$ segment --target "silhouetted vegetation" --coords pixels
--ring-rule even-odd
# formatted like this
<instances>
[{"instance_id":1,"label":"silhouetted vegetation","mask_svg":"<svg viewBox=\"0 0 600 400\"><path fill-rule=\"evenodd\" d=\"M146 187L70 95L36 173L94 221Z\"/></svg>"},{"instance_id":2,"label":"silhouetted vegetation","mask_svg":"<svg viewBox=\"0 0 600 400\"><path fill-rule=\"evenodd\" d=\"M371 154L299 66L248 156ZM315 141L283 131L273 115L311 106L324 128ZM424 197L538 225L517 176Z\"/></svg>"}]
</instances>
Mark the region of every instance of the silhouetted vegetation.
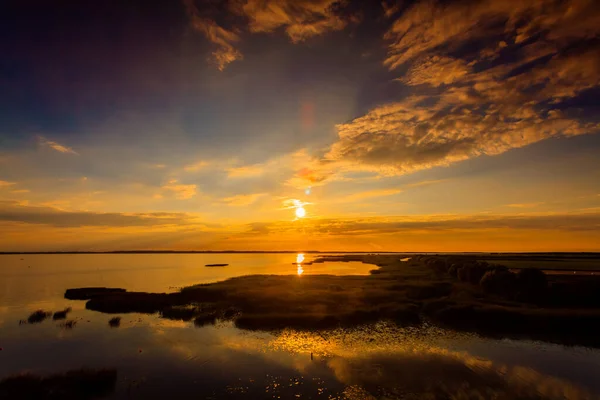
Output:
<instances>
[{"instance_id":1,"label":"silhouetted vegetation","mask_svg":"<svg viewBox=\"0 0 600 400\"><path fill-rule=\"evenodd\" d=\"M423 318L454 328L493 334L530 335L535 338L566 342L600 343L597 339L590 338L589 330L582 327L596 327L600 320L600 309L581 310L577 305L584 299L593 299L599 304L598 284L575 284L566 277L549 279L543 272L534 270L514 272L505 267L462 256L438 256L416 255L407 262L400 262L397 255L351 255L346 257L342 256L322 257L314 262L337 261L359 261L382 266L369 276L333 276L329 275L289 276L259 275L238 277L215 283L192 286L175 293L143 293L112 289L107 291L81 290L85 296L93 295L86 304L87 309L111 313L141 312L146 313L159 313L165 318L193 321L198 326L215 323L217 319L233 319L239 328L264 330L285 328L308 329L319 329L358 325L384 319L391 320L401 324L418 324ZM577 301L564 299L575 291L579 292Z\"/></svg>"},{"instance_id":2,"label":"silhouetted vegetation","mask_svg":"<svg viewBox=\"0 0 600 400\"><path fill-rule=\"evenodd\" d=\"M114 288L96 287L91 287L89 288L67 289L64 296L66 299L75 300L88 300L98 296L102 296L113 293L125 292L125 289Z\"/></svg>"},{"instance_id":3,"label":"silhouetted vegetation","mask_svg":"<svg viewBox=\"0 0 600 400\"><path fill-rule=\"evenodd\" d=\"M112 328L116 328L120 326L121 318L122 317L112 317L108 322L110 327Z\"/></svg>"},{"instance_id":4,"label":"silhouetted vegetation","mask_svg":"<svg viewBox=\"0 0 600 400\"><path fill-rule=\"evenodd\" d=\"M52 315L52 312L47 312L43 310L38 310L34 312L28 317L27 322L31 324L40 323L44 321L44 320Z\"/></svg>"},{"instance_id":5,"label":"silhouetted vegetation","mask_svg":"<svg viewBox=\"0 0 600 400\"><path fill-rule=\"evenodd\" d=\"M501 269L493 269L488 271L487 271L481 279L480 284L484 291L488 293L503 295L511 294L516 290L517 282L517 275L507 270Z\"/></svg>"},{"instance_id":6,"label":"silhouetted vegetation","mask_svg":"<svg viewBox=\"0 0 600 400\"><path fill-rule=\"evenodd\" d=\"M189 321L197 317L208 313L212 314L216 313L214 307L210 304L194 304L187 306L179 306L169 307L164 309L160 312L162 317L165 318L178 320Z\"/></svg>"},{"instance_id":7,"label":"silhouetted vegetation","mask_svg":"<svg viewBox=\"0 0 600 400\"><path fill-rule=\"evenodd\" d=\"M545 273L543 271L536 269L523 269L518 271L516 275L517 279L517 288L518 292L517 295L519 300L533 302L542 302L546 299L548 287L548 280Z\"/></svg>"},{"instance_id":8,"label":"silhouetted vegetation","mask_svg":"<svg viewBox=\"0 0 600 400\"><path fill-rule=\"evenodd\" d=\"M5 399L12 399L16 400L21 399L48 399L57 400L94 399L106 396L114 392L117 378L117 371L112 369L91 370L84 369L43 377L31 374L26 374L11 376L0 381L0 398Z\"/></svg>"},{"instance_id":9,"label":"silhouetted vegetation","mask_svg":"<svg viewBox=\"0 0 600 400\"><path fill-rule=\"evenodd\" d=\"M217 318L215 313L202 313L204 314L197 315L194 319L194 325L197 327L201 327L207 325L213 325L217 322Z\"/></svg>"},{"instance_id":10,"label":"silhouetted vegetation","mask_svg":"<svg viewBox=\"0 0 600 400\"><path fill-rule=\"evenodd\" d=\"M205 267L224 267L230 265L228 264L206 264Z\"/></svg>"},{"instance_id":11,"label":"silhouetted vegetation","mask_svg":"<svg viewBox=\"0 0 600 400\"><path fill-rule=\"evenodd\" d=\"M71 312L72 309L69 307L61 311L54 312L53 316L53 320L61 320L66 319L68 313Z\"/></svg>"},{"instance_id":12,"label":"silhouetted vegetation","mask_svg":"<svg viewBox=\"0 0 600 400\"><path fill-rule=\"evenodd\" d=\"M76 320L67 320L58 326L64 329L68 329L69 330L74 328L77 322Z\"/></svg>"}]
</instances>

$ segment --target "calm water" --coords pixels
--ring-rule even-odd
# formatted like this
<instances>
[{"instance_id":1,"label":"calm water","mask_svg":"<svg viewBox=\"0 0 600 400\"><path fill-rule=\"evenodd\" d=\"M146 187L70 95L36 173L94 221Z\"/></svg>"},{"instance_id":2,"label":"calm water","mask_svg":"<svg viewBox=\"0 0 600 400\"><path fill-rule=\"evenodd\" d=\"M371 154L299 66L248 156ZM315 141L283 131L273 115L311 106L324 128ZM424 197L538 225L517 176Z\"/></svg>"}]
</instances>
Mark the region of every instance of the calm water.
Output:
<instances>
[{"instance_id":1,"label":"calm water","mask_svg":"<svg viewBox=\"0 0 600 400\"><path fill-rule=\"evenodd\" d=\"M483 339L472 335L456 334L432 327L402 329L383 323L350 330L339 330L313 334L287 330L275 333L241 331L227 323L198 328L189 323L136 314L124 314L120 328L110 328L107 321L113 316L84 310L85 302L63 300L64 289L85 286L109 286L148 291L173 291L178 287L253 273L293 274L301 279L294 254L199 255L72 255L0 256L0 377L26 371L42 374L62 372L83 367L117 369L118 384L112 398L288 399L309 398L318 399L425 398L447 398L448 392L459 398L502 398L596 399L600 391L600 351L591 349L544 344L537 342ZM73 329L66 329L50 319L38 324L18 324L37 308L55 312L66 307L74 308L68 318L78 320ZM365 274L374 267L357 263L327 263L302 266L302 273ZM229 263L226 268L204 268L207 263Z\"/></svg>"}]
</instances>

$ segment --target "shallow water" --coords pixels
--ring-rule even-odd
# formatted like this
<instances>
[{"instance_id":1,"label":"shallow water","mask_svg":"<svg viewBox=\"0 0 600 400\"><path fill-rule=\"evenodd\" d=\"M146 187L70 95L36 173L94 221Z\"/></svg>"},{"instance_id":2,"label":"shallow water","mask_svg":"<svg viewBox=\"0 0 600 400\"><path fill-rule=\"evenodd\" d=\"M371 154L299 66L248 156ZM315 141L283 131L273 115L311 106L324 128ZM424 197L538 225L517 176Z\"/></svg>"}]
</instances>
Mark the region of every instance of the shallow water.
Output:
<instances>
[{"instance_id":1,"label":"shallow water","mask_svg":"<svg viewBox=\"0 0 600 400\"><path fill-rule=\"evenodd\" d=\"M247 399L266 398L296 399L434 398L447 398L449 393L458 398L521 398L586 399L597 398L600 391L600 354L598 350L525 341L492 340L464 334L457 334L426 325L418 328L400 328L384 323L348 330L305 333L289 330L273 333L243 331L226 322L198 328L191 323L162 319L155 315L123 314L120 328L110 328L107 321L114 316L85 310L85 302L64 300L62 296L66 288L85 286L117 286L131 290L168 291L176 287L250 273L298 274L295 254L220 255L80 255L0 256L0 378L24 371L45 375L84 367L117 369L118 379L113 398L209 398ZM18 324L37 308L55 312L66 307L74 308L67 318L78 321L72 329L66 329L51 318L37 324ZM367 273L373 266L356 263L303 264L303 273ZM230 263L226 268L204 268L207 263Z\"/></svg>"}]
</instances>

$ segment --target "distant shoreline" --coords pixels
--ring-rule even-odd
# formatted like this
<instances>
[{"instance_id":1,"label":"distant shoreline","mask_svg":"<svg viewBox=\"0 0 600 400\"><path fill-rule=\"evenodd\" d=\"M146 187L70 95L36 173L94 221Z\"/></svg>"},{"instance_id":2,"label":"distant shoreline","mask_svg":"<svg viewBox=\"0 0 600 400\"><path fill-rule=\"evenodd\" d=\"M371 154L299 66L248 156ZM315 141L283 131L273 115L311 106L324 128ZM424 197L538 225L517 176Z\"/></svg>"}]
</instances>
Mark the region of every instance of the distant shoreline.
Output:
<instances>
[{"instance_id":1,"label":"distant shoreline","mask_svg":"<svg viewBox=\"0 0 600 400\"><path fill-rule=\"evenodd\" d=\"M122 251L26 251L22 252L16 251L0 252L0 255L39 255L62 254L288 254L297 253L320 254L400 254L423 255L452 254L476 254L499 255L582 255L600 256L600 252L466 252L422 252L400 251L331 251L305 250L273 250L265 251L239 250L225 250L221 251L203 250L196 251L190 250L176 251L178 250L124 250Z\"/></svg>"}]
</instances>

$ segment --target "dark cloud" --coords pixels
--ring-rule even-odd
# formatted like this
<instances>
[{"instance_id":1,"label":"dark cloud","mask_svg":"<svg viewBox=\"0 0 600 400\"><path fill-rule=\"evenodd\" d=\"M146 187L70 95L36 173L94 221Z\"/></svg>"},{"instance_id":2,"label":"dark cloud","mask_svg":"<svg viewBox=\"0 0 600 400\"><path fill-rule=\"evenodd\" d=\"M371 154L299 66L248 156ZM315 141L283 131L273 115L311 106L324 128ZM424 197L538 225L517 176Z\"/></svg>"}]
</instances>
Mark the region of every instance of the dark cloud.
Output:
<instances>
[{"instance_id":1,"label":"dark cloud","mask_svg":"<svg viewBox=\"0 0 600 400\"><path fill-rule=\"evenodd\" d=\"M219 70L223 70L229 63L243 58L242 54L234 45L240 40L240 36L232 29L227 29L220 25L209 16L204 16L201 11L197 6L194 0L184 0L187 12L190 18L192 27L203 34L209 41L213 43L216 47L212 54L213 60L216 64Z\"/></svg>"},{"instance_id":2,"label":"dark cloud","mask_svg":"<svg viewBox=\"0 0 600 400\"><path fill-rule=\"evenodd\" d=\"M9 222L17 222L31 224L39 224L48 225L56 227L81 227L85 226L104 227L143 227L167 225L186 225L199 222L190 215L185 213L166 213L162 212L144 213L106 213L79 211L75 212L69 211L64 211L50 207L41 207L22 205L17 202L11 201L0 201L0 221Z\"/></svg>"},{"instance_id":3,"label":"dark cloud","mask_svg":"<svg viewBox=\"0 0 600 400\"><path fill-rule=\"evenodd\" d=\"M213 60L219 69L223 70L229 63L244 58L237 46L243 32L256 33L271 33L282 28L292 43L302 42L312 37L321 35L327 32L341 30L351 21L356 19L339 13L347 1L332 0L230 0L222 2L220 9L205 1L189 0L184 0L193 28L205 35L217 48L212 54ZM230 28L226 28L219 20L225 20L229 21Z\"/></svg>"},{"instance_id":4,"label":"dark cloud","mask_svg":"<svg viewBox=\"0 0 600 400\"><path fill-rule=\"evenodd\" d=\"M579 214L525 215L492 215L470 216L437 216L417 217L411 216L399 217L374 217L358 219L313 219L310 224L303 228L306 234L321 234L338 236L376 235L383 234L402 233L418 231L431 233L436 231L443 232L462 230L514 229L519 230L556 230L570 232L600 232L600 213L583 213ZM295 230L296 226L290 222L278 222L269 224L250 224L248 233L262 234L267 233L275 234Z\"/></svg>"}]
</instances>

